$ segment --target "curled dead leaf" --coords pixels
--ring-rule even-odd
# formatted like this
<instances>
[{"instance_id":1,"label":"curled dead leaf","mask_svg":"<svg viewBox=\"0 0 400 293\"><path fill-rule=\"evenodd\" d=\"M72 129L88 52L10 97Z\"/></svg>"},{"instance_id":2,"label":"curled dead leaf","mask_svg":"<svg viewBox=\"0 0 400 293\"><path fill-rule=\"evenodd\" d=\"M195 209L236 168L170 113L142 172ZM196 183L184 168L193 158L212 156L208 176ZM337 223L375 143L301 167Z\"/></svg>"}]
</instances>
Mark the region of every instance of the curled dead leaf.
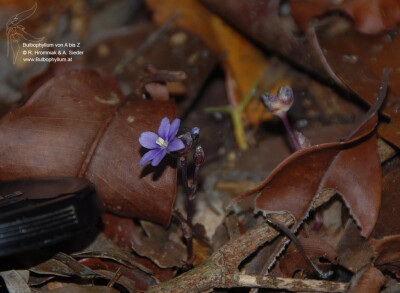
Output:
<instances>
[{"instance_id":1,"label":"curled dead leaf","mask_svg":"<svg viewBox=\"0 0 400 293\"><path fill-rule=\"evenodd\" d=\"M377 112L381 106L386 95L389 72L385 71L384 77L376 103L367 114L365 118L346 141L322 144L298 151L286 159L279 165L272 172L258 187L234 198L234 202L254 194L258 194L255 200L255 209L265 212L275 212L290 211L300 224L307 217L315 198L325 190L334 190L342 196L350 211L361 228L361 234L366 237L371 233L378 217L381 198L381 184L380 163L377 151L377 144L375 131L378 121Z\"/></svg>"},{"instance_id":2,"label":"curled dead leaf","mask_svg":"<svg viewBox=\"0 0 400 293\"><path fill-rule=\"evenodd\" d=\"M64 72L51 78L40 86L22 107L13 110L2 118L0 124L0 174L3 180L34 177L63 176L75 176L86 177L94 184L107 209L121 215L146 219L165 225L169 224L176 188L176 169L173 161L166 160L156 170L148 166L141 168L137 167L143 152L137 138L141 132L151 130L156 132L159 121L165 116L173 118L175 111L173 102L150 101L135 99L129 100L122 94L114 79L104 73L85 69Z\"/></svg>"}]
</instances>

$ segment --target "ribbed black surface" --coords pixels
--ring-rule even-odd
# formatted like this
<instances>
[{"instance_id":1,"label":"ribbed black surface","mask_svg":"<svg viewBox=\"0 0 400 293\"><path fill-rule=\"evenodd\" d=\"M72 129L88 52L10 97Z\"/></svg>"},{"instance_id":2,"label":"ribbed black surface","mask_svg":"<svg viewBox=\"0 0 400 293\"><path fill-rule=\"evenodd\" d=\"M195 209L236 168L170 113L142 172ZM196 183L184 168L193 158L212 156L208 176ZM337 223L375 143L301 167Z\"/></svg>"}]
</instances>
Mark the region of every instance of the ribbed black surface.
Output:
<instances>
[{"instance_id":1,"label":"ribbed black surface","mask_svg":"<svg viewBox=\"0 0 400 293\"><path fill-rule=\"evenodd\" d=\"M54 232L63 230L64 228L78 224L78 219L75 208L72 204L68 207L58 210L38 215L38 216L25 217L9 223L0 224L0 245L7 245L7 243L26 240L27 238L40 236L41 234Z\"/></svg>"}]
</instances>

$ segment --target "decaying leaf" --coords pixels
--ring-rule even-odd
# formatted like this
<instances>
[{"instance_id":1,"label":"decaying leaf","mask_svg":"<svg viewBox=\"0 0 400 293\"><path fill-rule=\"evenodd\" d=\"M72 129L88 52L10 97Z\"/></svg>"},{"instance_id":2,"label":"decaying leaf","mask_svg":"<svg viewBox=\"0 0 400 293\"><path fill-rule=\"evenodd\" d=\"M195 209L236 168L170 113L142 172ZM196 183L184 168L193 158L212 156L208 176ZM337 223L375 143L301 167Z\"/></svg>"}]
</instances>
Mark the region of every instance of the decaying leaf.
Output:
<instances>
[{"instance_id":1,"label":"decaying leaf","mask_svg":"<svg viewBox=\"0 0 400 293\"><path fill-rule=\"evenodd\" d=\"M96 258L113 260L121 264L130 268L136 268L141 270L146 273L150 274L154 273L152 271L141 264L136 262L129 254L121 249L112 242L112 240L108 239L103 233L99 233L96 237L91 244L82 251L73 254L72 256L77 257L92 257Z\"/></svg>"},{"instance_id":2,"label":"decaying leaf","mask_svg":"<svg viewBox=\"0 0 400 293\"><path fill-rule=\"evenodd\" d=\"M135 242L139 245L145 245L149 242L142 243L143 231L139 223L132 219L106 213L104 217L104 234L120 247L127 253L132 252ZM145 267L148 270L127 269L123 268L123 274L136 281L136 286L138 290L145 290L150 286L154 284L157 280L161 282L168 280L174 277L175 273L174 269L162 269L159 267L148 258L139 256L134 253L129 253L131 259ZM109 270L111 270L118 264L106 261ZM153 274L143 273L150 270ZM156 237L153 241L157 241ZM146 240L150 240L147 237ZM103 250L102 248L98 250Z\"/></svg>"},{"instance_id":3,"label":"decaying leaf","mask_svg":"<svg viewBox=\"0 0 400 293\"><path fill-rule=\"evenodd\" d=\"M372 265L368 265L356 273L353 277L350 283L350 287L347 292L352 293L379 293L380 289L385 282L385 278L381 272Z\"/></svg>"},{"instance_id":4,"label":"decaying leaf","mask_svg":"<svg viewBox=\"0 0 400 293\"><path fill-rule=\"evenodd\" d=\"M138 236L140 232L138 231L140 230L135 223L133 219L119 216L109 213L105 213L103 217L104 229L103 231L105 235L120 247L124 249L128 249L131 248L133 242L138 242L141 240Z\"/></svg>"},{"instance_id":5,"label":"decaying leaf","mask_svg":"<svg viewBox=\"0 0 400 293\"><path fill-rule=\"evenodd\" d=\"M327 242L317 235L313 233L307 236L309 237L299 236L298 239L306 254L318 267L324 271L328 269L331 264L335 264L337 255L335 251ZM294 243L290 243L284 255L279 259L278 266L283 275L287 277L292 277L296 273L300 271L304 272L308 275L311 274L315 274L315 270L309 263L304 256L299 252ZM321 263L319 259L327 259L328 263Z\"/></svg>"},{"instance_id":6,"label":"decaying leaf","mask_svg":"<svg viewBox=\"0 0 400 293\"><path fill-rule=\"evenodd\" d=\"M343 233L339 242L335 248L337 252L338 256L338 263L350 271L354 272L358 271L365 266L371 263L371 262L377 255L368 240L360 235L360 231L352 219L349 219L345 225Z\"/></svg>"},{"instance_id":7,"label":"decaying leaf","mask_svg":"<svg viewBox=\"0 0 400 293\"><path fill-rule=\"evenodd\" d=\"M304 32L308 27L312 18L326 14L330 11L342 11L352 18L358 31L368 34L375 34L385 30L394 29L400 21L400 3L395 0L354 0L336 1L336 2L328 0L290 0L292 15L297 23Z\"/></svg>"},{"instance_id":8,"label":"decaying leaf","mask_svg":"<svg viewBox=\"0 0 400 293\"><path fill-rule=\"evenodd\" d=\"M132 247L135 252L142 256L148 257L161 268L166 268L179 267L183 266L186 259L186 248L182 240L182 232L180 226L173 221L167 231L161 226L145 221L140 221L145 234L141 238L139 243L136 242L132 243Z\"/></svg>"},{"instance_id":9,"label":"decaying leaf","mask_svg":"<svg viewBox=\"0 0 400 293\"><path fill-rule=\"evenodd\" d=\"M65 285L53 290L51 290L51 292L56 293L68 293L72 292L77 293L118 293L119 291L113 288L112 288L105 286L85 286L74 284L67 284Z\"/></svg>"},{"instance_id":10,"label":"decaying leaf","mask_svg":"<svg viewBox=\"0 0 400 293\"><path fill-rule=\"evenodd\" d=\"M114 277L115 273L107 271L99 270L92 270L84 265L75 260L74 258L64 253L58 252L54 257L43 262L33 267L29 268L30 271L40 275L50 275L64 277L70 277L77 276L83 279L90 280L98 278L102 278L110 280ZM125 287L131 293L135 292L135 282L123 276L121 276L117 281L117 283Z\"/></svg>"},{"instance_id":11,"label":"decaying leaf","mask_svg":"<svg viewBox=\"0 0 400 293\"><path fill-rule=\"evenodd\" d=\"M383 110L390 118L390 122L381 123L378 134L382 137L397 146L400 146L399 126L400 122L399 103L400 87L398 81L400 77L400 73L397 69L400 65L400 57L397 53L400 49L400 38L391 38L390 34L381 34L373 37L362 35L353 31L349 31L332 37L319 37L319 44L324 53L325 58L331 69L331 73L359 96L370 104L374 104L374 98L379 85L379 81L382 70L386 67L391 69L391 76L389 82L390 91ZM395 29L394 34L399 32Z\"/></svg>"},{"instance_id":12,"label":"decaying leaf","mask_svg":"<svg viewBox=\"0 0 400 293\"><path fill-rule=\"evenodd\" d=\"M380 239L370 239L370 243L377 255L375 262L376 267L382 270L388 270L396 274L399 279L400 275L400 235L399 234L395 235L387 236Z\"/></svg>"},{"instance_id":13,"label":"decaying leaf","mask_svg":"<svg viewBox=\"0 0 400 293\"><path fill-rule=\"evenodd\" d=\"M400 158L396 157L390 161L385 164L382 169L383 173L382 182L382 202L377 222L371 237L377 239L392 235L400 234L400 226L398 220L400 217L400 187L399 183L400 173Z\"/></svg>"},{"instance_id":14,"label":"decaying leaf","mask_svg":"<svg viewBox=\"0 0 400 293\"><path fill-rule=\"evenodd\" d=\"M264 212L271 212L290 211L300 223L307 217L316 196L329 189L334 190L342 196L361 229L361 235L366 237L371 234L378 216L381 198L381 184L380 163L377 153L377 147L376 136L374 132L378 121L377 113L386 95L388 75L390 73L386 70L376 104L372 107L358 128L343 142L321 144L305 149L296 152L285 160L256 188L236 197L234 202L251 195L258 194L255 203L255 208Z\"/></svg>"},{"instance_id":15,"label":"decaying leaf","mask_svg":"<svg viewBox=\"0 0 400 293\"><path fill-rule=\"evenodd\" d=\"M169 80L165 80L165 75L163 76L164 80L155 80L167 82L168 91L174 91L175 96L179 96L180 108L178 116L183 116L195 99L205 81L217 63L218 57L201 39L189 31L178 28L169 29L158 36L156 26L145 23L130 27L113 30L97 39L86 51L85 60L89 65L112 72L120 84L125 94L143 94L143 79L147 79L149 64L159 70L177 71L185 75L185 80L181 79L179 88ZM141 50L148 39L154 39L153 43L146 49ZM182 85L185 94L182 100ZM143 51L139 55L135 55L139 50Z\"/></svg>"},{"instance_id":16,"label":"decaying leaf","mask_svg":"<svg viewBox=\"0 0 400 293\"><path fill-rule=\"evenodd\" d=\"M0 275L3 280L9 293L26 293L31 292L31 291L27 283L29 278L29 271L22 271L10 270L12 271L8 271L0 272Z\"/></svg>"},{"instance_id":17,"label":"decaying leaf","mask_svg":"<svg viewBox=\"0 0 400 293\"><path fill-rule=\"evenodd\" d=\"M173 161L166 160L156 170L148 166L141 168L137 167L142 154L138 138L141 132L149 130L156 131L159 122L165 116L174 118L174 105L170 102L135 100L128 100L121 92L113 79L103 73L82 69L69 71L56 76L43 84L22 107L13 110L1 119L0 126L0 134L2 138L0 144L0 173L3 181L20 178L54 176L79 176L88 178L95 186L103 200L107 209L121 215L142 218L168 225L170 220L172 207L175 197L176 170Z\"/></svg>"}]
</instances>

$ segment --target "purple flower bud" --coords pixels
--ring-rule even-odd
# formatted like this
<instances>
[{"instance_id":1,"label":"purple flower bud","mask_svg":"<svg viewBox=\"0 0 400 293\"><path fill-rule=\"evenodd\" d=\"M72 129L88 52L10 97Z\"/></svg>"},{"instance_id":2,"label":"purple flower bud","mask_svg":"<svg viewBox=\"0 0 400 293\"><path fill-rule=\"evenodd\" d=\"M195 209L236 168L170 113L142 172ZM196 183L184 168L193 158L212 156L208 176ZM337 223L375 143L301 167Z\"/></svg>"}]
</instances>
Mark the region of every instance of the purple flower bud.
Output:
<instances>
[{"instance_id":1,"label":"purple flower bud","mask_svg":"<svg viewBox=\"0 0 400 293\"><path fill-rule=\"evenodd\" d=\"M280 116L281 116L289 110L293 103L294 99L293 91L292 91L291 87L287 86L281 86L278 91L278 92L277 96L274 95L270 93L266 93L262 95L261 94L261 99L264 105L268 111L275 115Z\"/></svg>"},{"instance_id":2,"label":"purple flower bud","mask_svg":"<svg viewBox=\"0 0 400 293\"><path fill-rule=\"evenodd\" d=\"M298 131L296 131L294 132L297 140L299 144L302 149L307 148L311 146L311 143L307 137L302 133Z\"/></svg>"},{"instance_id":3,"label":"purple flower bud","mask_svg":"<svg viewBox=\"0 0 400 293\"><path fill-rule=\"evenodd\" d=\"M185 146L185 148L181 149L179 152L179 156L181 157L186 156L188 152L192 149L193 145L193 140L190 132L187 132L183 134L179 136L179 137Z\"/></svg>"},{"instance_id":4,"label":"purple flower bud","mask_svg":"<svg viewBox=\"0 0 400 293\"><path fill-rule=\"evenodd\" d=\"M204 163L205 157L205 156L203 148L199 145L200 146L197 146L193 155L193 159L195 164L198 168L200 166Z\"/></svg>"},{"instance_id":5,"label":"purple flower bud","mask_svg":"<svg viewBox=\"0 0 400 293\"><path fill-rule=\"evenodd\" d=\"M193 140L196 141L199 139L200 133L200 129L198 127L194 127L191 131L191 135Z\"/></svg>"}]
</instances>

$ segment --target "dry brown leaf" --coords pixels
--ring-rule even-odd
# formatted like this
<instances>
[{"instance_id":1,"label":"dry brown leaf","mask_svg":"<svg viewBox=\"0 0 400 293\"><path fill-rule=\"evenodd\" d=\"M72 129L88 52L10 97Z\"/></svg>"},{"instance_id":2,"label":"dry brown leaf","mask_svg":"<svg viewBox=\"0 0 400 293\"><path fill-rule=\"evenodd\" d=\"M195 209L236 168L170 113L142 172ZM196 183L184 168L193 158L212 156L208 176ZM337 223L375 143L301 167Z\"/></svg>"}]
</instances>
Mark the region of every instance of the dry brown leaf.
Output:
<instances>
[{"instance_id":1,"label":"dry brown leaf","mask_svg":"<svg viewBox=\"0 0 400 293\"><path fill-rule=\"evenodd\" d=\"M381 183L380 162L377 152L377 146L375 130L378 122L377 112L381 106L386 95L389 72L386 71L376 104L372 107L366 117L346 141L342 142L322 144L298 151L293 154L285 160L256 188L236 197L233 201L237 201L254 194L258 194L255 203L255 209L265 212L273 212L290 211L300 223L307 217L316 196L320 195L325 190L334 190L342 196L361 229L361 235L366 237L371 234L378 216L381 198Z\"/></svg>"},{"instance_id":2,"label":"dry brown leaf","mask_svg":"<svg viewBox=\"0 0 400 293\"><path fill-rule=\"evenodd\" d=\"M102 72L80 69L62 73L50 79L38 88L23 106L13 110L2 118L0 124L0 173L3 181L21 178L57 176L79 176L88 178L95 186L107 209L121 215L143 218L157 222L167 226L170 220L176 189L176 171L174 160L165 160L156 170L150 166L138 167L143 151L137 139L142 131L156 131L162 118L166 116L173 119L175 108L172 102L138 100L128 100L121 92L114 79Z\"/></svg>"},{"instance_id":3,"label":"dry brown leaf","mask_svg":"<svg viewBox=\"0 0 400 293\"><path fill-rule=\"evenodd\" d=\"M381 272L372 265L368 265L356 273L353 277L350 283L350 287L347 293L379 293L380 289L385 282L385 278Z\"/></svg>"},{"instance_id":4,"label":"dry brown leaf","mask_svg":"<svg viewBox=\"0 0 400 293\"><path fill-rule=\"evenodd\" d=\"M179 225L173 221L166 231L162 226L141 220L141 225L144 231L143 235L141 235L140 242L132 242L132 249L141 256L148 257L161 268L170 268L181 267L185 264L186 256L186 247L182 240L182 233L180 225Z\"/></svg>"},{"instance_id":5,"label":"dry brown leaf","mask_svg":"<svg viewBox=\"0 0 400 293\"><path fill-rule=\"evenodd\" d=\"M370 242L373 248L377 255L374 263L376 267L382 270L388 270L396 274L397 277L400 277L400 235L398 234L396 235L387 236L380 239L370 239Z\"/></svg>"},{"instance_id":6,"label":"dry brown leaf","mask_svg":"<svg viewBox=\"0 0 400 293\"><path fill-rule=\"evenodd\" d=\"M352 18L358 31L367 34L375 34L385 30L389 30L395 28L400 21L400 2L396 0L348 0L335 2L328 0L290 0L292 15L297 23L304 32L308 27L312 18L323 15L330 11L342 11Z\"/></svg>"}]
</instances>

